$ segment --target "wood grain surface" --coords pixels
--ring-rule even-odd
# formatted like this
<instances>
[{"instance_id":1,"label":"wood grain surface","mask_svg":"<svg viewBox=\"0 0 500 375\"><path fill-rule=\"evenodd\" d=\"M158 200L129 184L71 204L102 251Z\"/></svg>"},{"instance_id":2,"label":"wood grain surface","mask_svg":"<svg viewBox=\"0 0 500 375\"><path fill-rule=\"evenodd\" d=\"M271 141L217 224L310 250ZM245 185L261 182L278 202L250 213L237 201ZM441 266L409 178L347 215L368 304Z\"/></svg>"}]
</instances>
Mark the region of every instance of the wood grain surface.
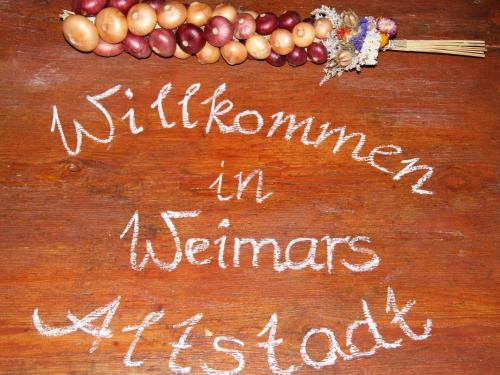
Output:
<instances>
[{"instance_id":1,"label":"wood grain surface","mask_svg":"<svg viewBox=\"0 0 500 375\"><path fill-rule=\"evenodd\" d=\"M235 368L238 362L228 354L215 351L211 345L216 336L234 336L246 346L223 345L243 352L245 363L244 374L271 374L266 349L258 346L269 336L256 337L276 312L278 319L276 356L280 367L300 366L299 374L498 374L500 341L499 322L499 81L500 9L498 1L427 0L409 1L337 1L327 4L340 10L350 8L362 15L387 15L399 20L399 39L485 39L489 49L485 60L468 58L388 52L381 55L378 67L347 74L320 88L321 67L309 64L301 68L276 68L253 60L232 68L223 62L201 67L194 58L184 61L154 57L141 61L126 55L108 59L76 52L64 40L58 15L71 1L1 1L0 86L0 374L170 374L169 357L184 328L172 328L199 313L204 315L187 338L192 347L181 351L176 361L200 375L202 362L218 370ZM149 238L161 259L171 261L175 246L160 213L168 211L200 210L200 217L175 221L182 241L203 236L213 241L225 233L230 241L235 237L275 238L283 249L293 238L366 236L381 262L372 272L354 273L341 264L342 259L359 264L371 258L340 246L333 256L333 272L307 270L275 272L270 250L262 249L258 268L253 268L251 252L243 249L239 267L220 268L216 262L217 248L212 244L205 254L216 258L209 266L193 266L184 257L174 272L162 271L150 261L140 273L130 267L130 233L121 241L120 235L135 211L141 216L137 254L141 260ZM423 173L412 173L399 180L351 157L356 141L348 141L336 155L331 152L335 142L329 139L317 148L301 144L299 133L286 142L283 129L267 139L272 113L295 113L298 119L315 116L315 130L324 122L367 135L361 156L380 145L399 145L404 153L379 158L380 164L395 171L402 168L401 160L415 158L435 169L425 186L434 195L417 195L410 188ZM310 328L330 328L346 354L346 330L351 323L364 318L361 300L365 301L386 342L404 339L399 349L379 349L373 356L347 361L338 356L336 363L318 370L303 363L299 347ZM263 114L265 131L250 136L203 131L211 106L201 104L222 83L228 84L223 97L235 102L233 111L221 117L229 123L238 112L252 108ZM94 338L81 330L61 337L43 337L34 327L32 315L36 308L44 323L53 327L69 326L68 309L80 318L120 297L121 301L108 327L114 336L102 339L94 353L88 354ZM52 106L56 105L71 148L75 145L73 118L98 137L107 137L106 119L85 99L121 84L120 92L103 101L117 128L113 141L102 145L84 137L79 155L69 156L57 132L51 132ZM210 185L224 171L224 194L235 194L235 173L263 170L263 193L274 192L261 205L255 202L255 180L240 200L219 201ZM431 337L421 341L410 340L385 310L388 286L393 289L400 309L411 299L417 302L405 316L408 325L419 335L427 319L432 319ZM164 310L163 319L145 330L132 358L144 364L130 369L122 363L136 332L123 332L123 327L139 325L148 313ZM294 9L304 15L322 3L318 1L241 1L237 4L261 12ZM202 85L188 106L191 119L200 122L196 129L183 128L179 101L194 82ZM150 108L162 87L170 81L173 89L163 102L167 119L178 123L174 128L163 129L156 110ZM317 335L309 341L308 354L319 362L329 350L326 336ZM359 327L352 339L362 352L375 345L366 327ZM132 107L143 132L134 136L121 118ZM325 262L325 245L318 245L318 262ZM229 229L217 228L223 218L231 220ZM131 101L123 94L128 87L134 92ZM304 249L293 254L299 260Z\"/></svg>"}]
</instances>

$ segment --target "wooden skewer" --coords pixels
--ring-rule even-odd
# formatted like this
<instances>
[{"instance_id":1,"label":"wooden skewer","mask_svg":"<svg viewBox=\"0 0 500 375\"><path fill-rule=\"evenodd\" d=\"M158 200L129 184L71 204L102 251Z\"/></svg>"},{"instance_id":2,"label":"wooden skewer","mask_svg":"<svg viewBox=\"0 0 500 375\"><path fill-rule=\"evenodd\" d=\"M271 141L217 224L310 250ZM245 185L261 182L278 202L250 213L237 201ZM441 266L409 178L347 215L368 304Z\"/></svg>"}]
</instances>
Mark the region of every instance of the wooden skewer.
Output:
<instances>
[{"instance_id":1,"label":"wooden skewer","mask_svg":"<svg viewBox=\"0 0 500 375\"><path fill-rule=\"evenodd\" d=\"M409 52L432 53L456 55L484 58L486 50L485 41L465 40L392 40L386 49L387 50Z\"/></svg>"}]
</instances>

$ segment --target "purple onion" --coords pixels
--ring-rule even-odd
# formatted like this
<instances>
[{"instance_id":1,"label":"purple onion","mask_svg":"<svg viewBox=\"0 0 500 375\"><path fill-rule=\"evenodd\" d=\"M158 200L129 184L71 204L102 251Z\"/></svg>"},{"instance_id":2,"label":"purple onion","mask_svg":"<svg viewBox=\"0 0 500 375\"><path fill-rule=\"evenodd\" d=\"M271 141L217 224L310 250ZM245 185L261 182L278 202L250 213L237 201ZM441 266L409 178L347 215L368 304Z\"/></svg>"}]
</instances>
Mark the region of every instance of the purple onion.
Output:
<instances>
[{"instance_id":1,"label":"purple onion","mask_svg":"<svg viewBox=\"0 0 500 375\"><path fill-rule=\"evenodd\" d=\"M305 64L307 60L307 53L305 49L300 47L295 46L293 50L287 56L287 60L290 66L296 67Z\"/></svg>"},{"instance_id":2,"label":"purple onion","mask_svg":"<svg viewBox=\"0 0 500 375\"><path fill-rule=\"evenodd\" d=\"M268 35L272 33L278 26L278 17L273 13L267 12L258 16L256 20L256 32L262 35Z\"/></svg>"},{"instance_id":3,"label":"purple onion","mask_svg":"<svg viewBox=\"0 0 500 375\"><path fill-rule=\"evenodd\" d=\"M204 46L206 42L205 34L201 28L193 24L189 23L185 23L180 26L177 31L176 35L176 39L177 43L182 50L187 53L193 55L200 51Z\"/></svg>"},{"instance_id":4,"label":"purple onion","mask_svg":"<svg viewBox=\"0 0 500 375\"><path fill-rule=\"evenodd\" d=\"M161 28L153 30L149 36L149 44L153 51L157 54L163 57L170 57L174 55L176 48L176 40L175 35L173 31Z\"/></svg>"},{"instance_id":5,"label":"purple onion","mask_svg":"<svg viewBox=\"0 0 500 375\"><path fill-rule=\"evenodd\" d=\"M226 18L222 16L217 16L210 18L204 30L206 39L210 44L216 47L222 47L233 39L234 28L234 24Z\"/></svg>"},{"instance_id":6,"label":"purple onion","mask_svg":"<svg viewBox=\"0 0 500 375\"><path fill-rule=\"evenodd\" d=\"M139 2L138 0L109 0L108 3L108 7L113 7L119 9L122 13L126 15L131 7Z\"/></svg>"},{"instance_id":7,"label":"purple onion","mask_svg":"<svg viewBox=\"0 0 500 375\"><path fill-rule=\"evenodd\" d=\"M306 17L308 18L305 18L301 21L307 23L308 23L312 25L314 25L315 21L315 19L311 17Z\"/></svg>"},{"instance_id":8,"label":"purple onion","mask_svg":"<svg viewBox=\"0 0 500 375\"><path fill-rule=\"evenodd\" d=\"M123 42L124 50L131 55L139 59L146 58L150 56L152 51L147 39L147 37L143 37L137 36L129 32L128 32L126 37Z\"/></svg>"},{"instance_id":9,"label":"purple onion","mask_svg":"<svg viewBox=\"0 0 500 375\"><path fill-rule=\"evenodd\" d=\"M277 67L281 67L285 64L287 60L286 56L280 55L273 50L272 50L270 55L269 56L266 60L270 65Z\"/></svg>"},{"instance_id":10,"label":"purple onion","mask_svg":"<svg viewBox=\"0 0 500 375\"><path fill-rule=\"evenodd\" d=\"M164 5L165 1L166 0L146 0L142 2L149 4L147 5L149 5L158 13L161 7Z\"/></svg>"},{"instance_id":11,"label":"purple onion","mask_svg":"<svg viewBox=\"0 0 500 375\"><path fill-rule=\"evenodd\" d=\"M98 43L96 47L93 51L95 54L104 57L111 57L116 56L120 54L124 51L124 47L122 43L112 44L99 39Z\"/></svg>"},{"instance_id":12,"label":"purple onion","mask_svg":"<svg viewBox=\"0 0 500 375\"><path fill-rule=\"evenodd\" d=\"M313 63L318 64L323 64L327 61L328 57L328 53L327 49L323 43L318 42L314 42L309 46L307 48L307 54L309 58Z\"/></svg>"},{"instance_id":13,"label":"purple onion","mask_svg":"<svg viewBox=\"0 0 500 375\"><path fill-rule=\"evenodd\" d=\"M72 0L72 8L75 13L86 16L94 16L104 8L107 4L107 0Z\"/></svg>"},{"instance_id":14,"label":"purple onion","mask_svg":"<svg viewBox=\"0 0 500 375\"><path fill-rule=\"evenodd\" d=\"M255 20L251 14L245 13L239 13L235 26L235 31L234 33L235 37L241 40L245 40L249 38L255 34L256 30L256 24Z\"/></svg>"},{"instance_id":15,"label":"purple onion","mask_svg":"<svg viewBox=\"0 0 500 375\"><path fill-rule=\"evenodd\" d=\"M285 12L279 16L278 23L278 27L281 28L285 29L289 31L292 31L294 26L299 23L301 22L301 18L299 14L295 11L287 11Z\"/></svg>"}]
</instances>

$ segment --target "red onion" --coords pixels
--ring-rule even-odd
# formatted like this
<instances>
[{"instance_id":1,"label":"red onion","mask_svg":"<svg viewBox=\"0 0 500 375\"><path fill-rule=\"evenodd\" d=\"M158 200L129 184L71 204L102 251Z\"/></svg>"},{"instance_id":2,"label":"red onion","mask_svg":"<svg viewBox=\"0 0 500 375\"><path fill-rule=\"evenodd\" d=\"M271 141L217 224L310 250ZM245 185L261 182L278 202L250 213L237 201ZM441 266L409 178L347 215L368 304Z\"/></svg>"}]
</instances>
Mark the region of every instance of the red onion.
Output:
<instances>
[{"instance_id":1,"label":"red onion","mask_svg":"<svg viewBox=\"0 0 500 375\"><path fill-rule=\"evenodd\" d=\"M106 6L107 0L72 0L72 8L75 13L86 16L94 16Z\"/></svg>"},{"instance_id":2,"label":"red onion","mask_svg":"<svg viewBox=\"0 0 500 375\"><path fill-rule=\"evenodd\" d=\"M117 44L108 43L100 39L98 42L97 46L93 51L95 54L104 57L111 57L116 56L120 54L124 51L124 47L122 43L115 43Z\"/></svg>"},{"instance_id":3,"label":"red onion","mask_svg":"<svg viewBox=\"0 0 500 375\"><path fill-rule=\"evenodd\" d=\"M149 57L152 51L150 46L146 37L137 36L129 32L128 32L126 37L123 42L124 50L128 53L135 57L140 59Z\"/></svg>"},{"instance_id":4,"label":"red onion","mask_svg":"<svg viewBox=\"0 0 500 375\"><path fill-rule=\"evenodd\" d=\"M113 7L119 9L122 13L126 15L131 7L139 2L138 0L109 0L107 6L109 7Z\"/></svg>"},{"instance_id":5,"label":"red onion","mask_svg":"<svg viewBox=\"0 0 500 375\"><path fill-rule=\"evenodd\" d=\"M307 48L307 54L311 61L316 64L323 64L327 61L328 57L328 52L324 44L318 42L314 42L308 47Z\"/></svg>"},{"instance_id":6,"label":"red onion","mask_svg":"<svg viewBox=\"0 0 500 375\"><path fill-rule=\"evenodd\" d=\"M289 31L292 31L294 26L300 22L301 22L301 18L299 14L295 11L287 11L285 12L279 16L278 23L278 27L281 28L285 29Z\"/></svg>"},{"instance_id":7,"label":"red onion","mask_svg":"<svg viewBox=\"0 0 500 375\"><path fill-rule=\"evenodd\" d=\"M255 34L256 30L256 24L255 20L251 14L247 13L240 13L237 19L235 29L235 37L241 40L245 40L249 38Z\"/></svg>"},{"instance_id":8,"label":"red onion","mask_svg":"<svg viewBox=\"0 0 500 375\"><path fill-rule=\"evenodd\" d=\"M203 30L199 27L193 24L189 23L185 23L180 26L177 31L176 35L176 39L177 43L183 51L192 55L200 51L206 43L206 39Z\"/></svg>"},{"instance_id":9,"label":"red onion","mask_svg":"<svg viewBox=\"0 0 500 375\"><path fill-rule=\"evenodd\" d=\"M256 32L262 35L268 35L272 33L278 26L278 18L274 13L270 13L269 12L261 14L260 14L258 18L256 20Z\"/></svg>"},{"instance_id":10,"label":"red onion","mask_svg":"<svg viewBox=\"0 0 500 375\"><path fill-rule=\"evenodd\" d=\"M159 12L160 8L164 5L165 1L166 0L146 0L142 2L144 2L151 6L156 12Z\"/></svg>"},{"instance_id":11,"label":"red onion","mask_svg":"<svg viewBox=\"0 0 500 375\"><path fill-rule=\"evenodd\" d=\"M306 17L308 18L305 18L301 21L307 23L308 23L312 25L314 25L315 21L315 19L311 17Z\"/></svg>"},{"instance_id":12,"label":"red onion","mask_svg":"<svg viewBox=\"0 0 500 375\"><path fill-rule=\"evenodd\" d=\"M163 57L170 57L174 55L176 48L176 43L174 31L161 28L153 30L149 36L149 44L153 51L157 54Z\"/></svg>"},{"instance_id":13,"label":"red onion","mask_svg":"<svg viewBox=\"0 0 500 375\"><path fill-rule=\"evenodd\" d=\"M278 67L282 67L286 62L287 61L286 56L279 55L279 54L274 51L271 51L271 53L266 60L267 62L273 66Z\"/></svg>"},{"instance_id":14,"label":"red onion","mask_svg":"<svg viewBox=\"0 0 500 375\"><path fill-rule=\"evenodd\" d=\"M290 66L300 66L306 63L307 59L307 53L305 49L300 47L296 46L292 52L290 52L287 56L287 60Z\"/></svg>"},{"instance_id":15,"label":"red onion","mask_svg":"<svg viewBox=\"0 0 500 375\"><path fill-rule=\"evenodd\" d=\"M212 45L216 47L221 47L223 46L232 40L234 31L234 24L232 23L226 18L222 16L215 16L210 19L205 27L205 36L207 41Z\"/></svg>"}]
</instances>

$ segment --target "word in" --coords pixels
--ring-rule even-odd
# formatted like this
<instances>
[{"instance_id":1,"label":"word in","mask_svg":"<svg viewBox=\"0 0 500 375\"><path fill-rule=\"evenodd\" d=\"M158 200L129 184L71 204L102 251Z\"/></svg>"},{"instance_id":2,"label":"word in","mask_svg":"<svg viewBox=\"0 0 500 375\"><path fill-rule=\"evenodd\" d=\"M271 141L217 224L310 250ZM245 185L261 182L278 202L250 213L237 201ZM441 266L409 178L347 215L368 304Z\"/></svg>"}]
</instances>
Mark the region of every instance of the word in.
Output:
<instances>
[{"instance_id":1,"label":"word in","mask_svg":"<svg viewBox=\"0 0 500 375\"><path fill-rule=\"evenodd\" d=\"M256 202L260 204L268 198L274 193L271 192L262 197L263 181L264 176L262 170L256 169L251 172L245 177L243 177L243 172L240 172L233 177L238 180L237 188L236 199L241 200L244 192L247 188L251 181L258 175L258 179L257 186L255 196ZM224 176L224 173L220 173L216 180L212 184L209 188L213 189L217 188L217 199L220 201L228 201L233 199L234 195L232 194L224 196L222 192L222 188ZM224 161L221 162L221 167L224 167Z\"/></svg>"}]
</instances>

